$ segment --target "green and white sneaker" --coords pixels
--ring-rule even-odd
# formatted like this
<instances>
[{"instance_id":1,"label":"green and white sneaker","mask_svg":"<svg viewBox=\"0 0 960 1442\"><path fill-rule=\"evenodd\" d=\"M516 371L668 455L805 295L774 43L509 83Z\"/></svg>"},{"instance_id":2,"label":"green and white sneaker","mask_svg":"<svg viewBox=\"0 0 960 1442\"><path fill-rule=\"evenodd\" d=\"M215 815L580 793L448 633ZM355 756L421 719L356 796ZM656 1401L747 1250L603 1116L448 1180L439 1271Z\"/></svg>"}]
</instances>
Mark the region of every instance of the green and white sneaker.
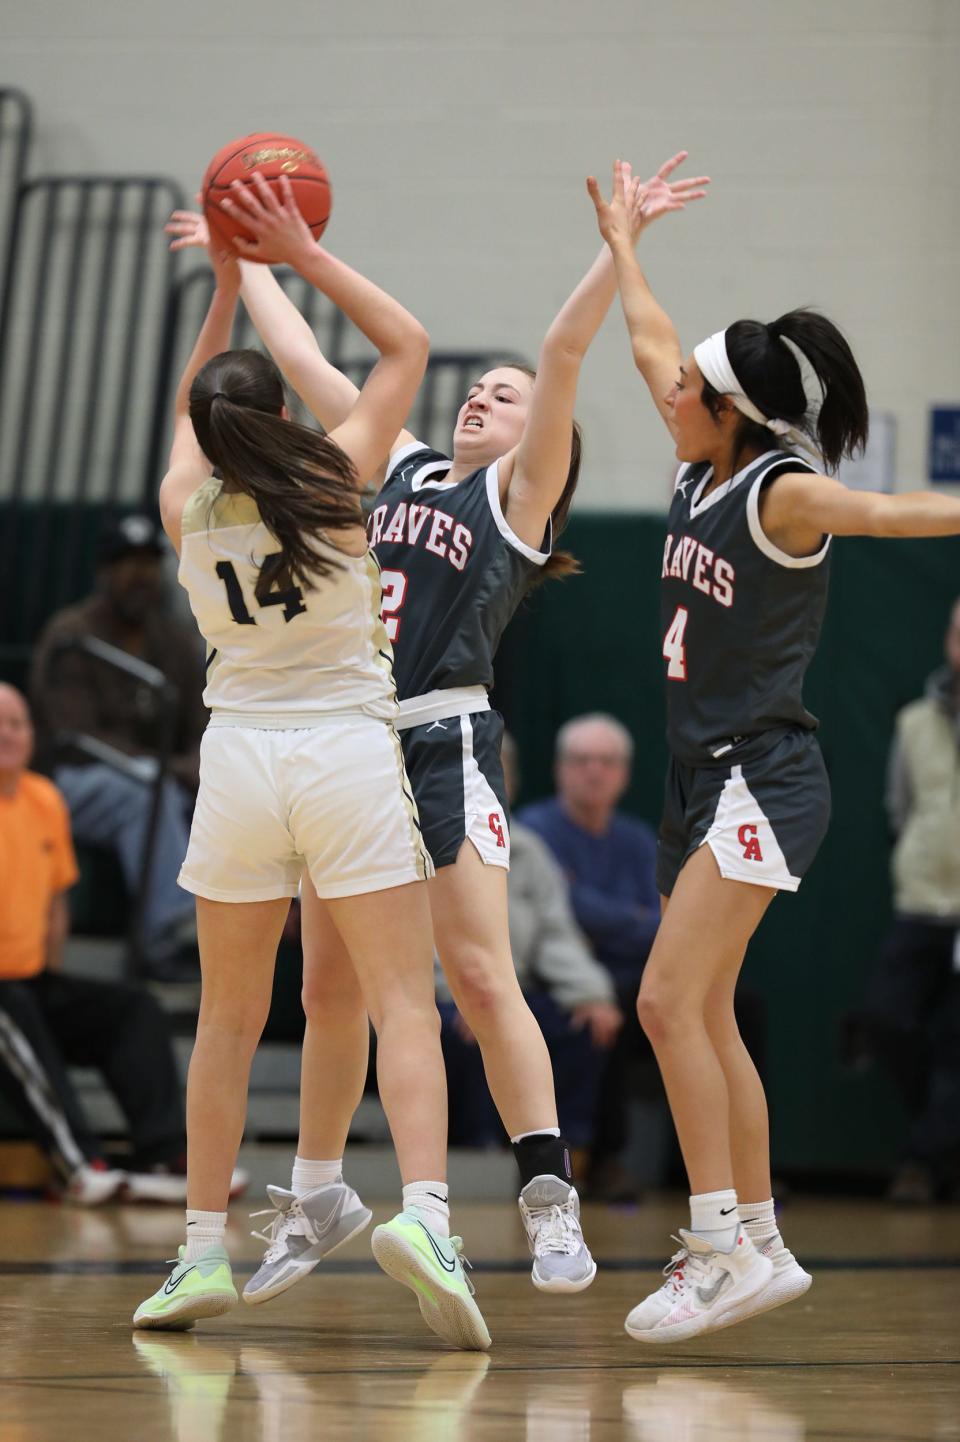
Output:
<instances>
[{"instance_id":1,"label":"green and white sneaker","mask_svg":"<svg viewBox=\"0 0 960 1442\"><path fill-rule=\"evenodd\" d=\"M227 1252L221 1244L213 1244L193 1262L184 1262L185 1246L180 1246L178 1253L178 1263L163 1286L139 1306L133 1317L133 1328L187 1330L200 1319L222 1315L238 1303Z\"/></svg>"},{"instance_id":2,"label":"green and white sneaker","mask_svg":"<svg viewBox=\"0 0 960 1442\"><path fill-rule=\"evenodd\" d=\"M465 1275L461 1239L457 1237L446 1239L435 1235L414 1212L401 1212L389 1222L375 1228L372 1237L372 1251L377 1262L387 1275L409 1287L416 1294L423 1318L433 1332L459 1349L485 1351L491 1346L491 1338L481 1313L473 1298L474 1288Z\"/></svg>"}]
</instances>

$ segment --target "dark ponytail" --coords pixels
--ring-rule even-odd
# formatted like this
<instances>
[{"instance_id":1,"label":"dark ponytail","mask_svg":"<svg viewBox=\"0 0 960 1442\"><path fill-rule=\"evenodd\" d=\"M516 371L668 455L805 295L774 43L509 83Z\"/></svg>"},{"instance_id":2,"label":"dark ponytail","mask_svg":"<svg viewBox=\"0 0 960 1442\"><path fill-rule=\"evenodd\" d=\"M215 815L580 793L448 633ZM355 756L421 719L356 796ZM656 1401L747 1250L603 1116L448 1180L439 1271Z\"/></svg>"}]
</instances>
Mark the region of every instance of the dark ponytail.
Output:
<instances>
[{"instance_id":1,"label":"dark ponytail","mask_svg":"<svg viewBox=\"0 0 960 1442\"><path fill-rule=\"evenodd\" d=\"M565 528L579 479L582 460L582 429L575 419L572 424L572 432L570 461L563 491L551 514L552 547L550 556L539 570L531 585L531 589L548 579L564 579L571 575L580 574L582 569L579 562L573 554L567 551L554 549L557 540ZM504 360L489 368L506 368L518 371L536 382L536 369L512 360Z\"/></svg>"},{"instance_id":2,"label":"dark ponytail","mask_svg":"<svg viewBox=\"0 0 960 1442\"><path fill-rule=\"evenodd\" d=\"M743 319L728 327L725 334L728 358L747 396L769 419L782 418L808 434L822 455L827 469L834 472L842 459L863 451L868 436L868 410L863 380L850 347L838 328L828 318L809 308L797 308L769 324ZM807 405L796 357L780 338L786 336L807 356L824 389L823 403L814 426L805 421ZM769 450L777 439L769 429L743 416L735 434L733 468L747 449ZM701 399L716 419L719 409L719 393L705 380Z\"/></svg>"},{"instance_id":3,"label":"dark ponytail","mask_svg":"<svg viewBox=\"0 0 960 1442\"><path fill-rule=\"evenodd\" d=\"M281 417L285 400L282 378L273 362L255 350L221 352L205 364L194 379L189 395L189 412L198 441L206 457L228 483L254 499L263 522L281 545L281 558L272 569L261 572L260 585L267 590L285 577L308 589L339 565L315 547L326 531L364 524L354 468L348 456L334 442L317 432Z\"/></svg>"}]
</instances>

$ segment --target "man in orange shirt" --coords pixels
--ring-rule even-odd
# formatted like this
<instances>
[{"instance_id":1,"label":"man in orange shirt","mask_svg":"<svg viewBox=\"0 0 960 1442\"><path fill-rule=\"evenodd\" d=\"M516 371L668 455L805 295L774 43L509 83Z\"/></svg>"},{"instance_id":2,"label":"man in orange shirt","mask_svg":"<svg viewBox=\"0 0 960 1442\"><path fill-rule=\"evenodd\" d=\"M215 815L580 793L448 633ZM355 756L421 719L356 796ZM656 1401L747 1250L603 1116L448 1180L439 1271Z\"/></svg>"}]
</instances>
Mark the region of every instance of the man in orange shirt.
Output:
<instances>
[{"instance_id":1,"label":"man in orange shirt","mask_svg":"<svg viewBox=\"0 0 960 1442\"><path fill-rule=\"evenodd\" d=\"M182 1094L165 1017L149 993L139 987L63 975L60 966L69 923L65 891L78 879L66 804L50 780L27 769L33 747L33 729L26 701L15 688L0 683L0 1089L23 1116L63 1180L66 1199L88 1206L106 1200L125 1186L129 1195L146 1200L181 1202L185 1193L185 1141ZM98 1140L90 1133L66 1070L67 1064L99 1067L129 1121L134 1153L131 1173L108 1169Z\"/></svg>"}]
</instances>

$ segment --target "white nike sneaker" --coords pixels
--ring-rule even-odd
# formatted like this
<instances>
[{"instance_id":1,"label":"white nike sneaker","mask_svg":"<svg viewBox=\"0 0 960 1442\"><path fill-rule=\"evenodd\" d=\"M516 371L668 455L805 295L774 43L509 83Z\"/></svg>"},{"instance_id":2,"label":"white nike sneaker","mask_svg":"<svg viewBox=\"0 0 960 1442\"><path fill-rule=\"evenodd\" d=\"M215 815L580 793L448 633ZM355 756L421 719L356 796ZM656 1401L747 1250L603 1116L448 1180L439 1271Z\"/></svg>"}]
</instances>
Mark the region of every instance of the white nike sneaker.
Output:
<instances>
[{"instance_id":1,"label":"white nike sneaker","mask_svg":"<svg viewBox=\"0 0 960 1442\"><path fill-rule=\"evenodd\" d=\"M311 1272L321 1260L363 1230L371 1220L372 1212L364 1206L353 1189L341 1181L317 1187L299 1197L291 1191L271 1185L266 1189L272 1206L251 1216L273 1215L266 1232L251 1234L268 1244L262 1263L243 1289L243 1300L250 1304L258 1304L269 1300L291 1287Z\"/></svg>"},{"instance_id":2,"label":"white nike sneaker","mask_svg":"<svg viewBox=\"0 0 960 1442\"><path fill-rule=\"evenodd\" d=\"M633 1339L654 1344L669 1344L731 1325L750 1313L731 1314L763 1290L773 1275L773 1263L757 1251L742 1227L738 1226L734 1244L728 1252L719 1251L695 1233L682 1229L677 1239L682 1247L664 1270L666 1282L630 1312L625 1322L625 1330Z\"/></svg>"},{"instance_id":3,"label":"white nike sneaker","mask_svg":"<svg viewBox=\"0 0 960 1442\"><path fill-rule=\"evenodd\" d=\"M533 1260L532 1281L537 1289L555 1292L579 1292L588 1287L596 1275L596 1265L584 1241L581 1229L579 1199L575 1189L555 1175L541 1175L531 1180L520 1193L519 1206Z\"/></svg>"},{"instance_id":4,"label":"white nike sneaker","mask_svg":"<svg viewBox=\"0 0 960 1442\"><path fill-rule=\"evenodd\" d=\"M126 1175L122 1170L110 1169L103 1162L86 1163L74 1171L62 1193L62 1201L71 1205L85 1207L98 1206L116 1197L126 1181Z\"/></svg>"},{"instance_id":5,"label":"white nike sneaker","mask_svg":"<svg viewBox=\"0 0 960 1442\"><path fill-rule=\"evenodd\" d=\"M797 1299L808 1291L814 1278L802 1268L777 1232L758 1247L759 1254L770 1259L773 1266L773 1273L765 1288L754 1296L734 1306L728 1325L771 1310Z\"/></svg>"}]
</instances>

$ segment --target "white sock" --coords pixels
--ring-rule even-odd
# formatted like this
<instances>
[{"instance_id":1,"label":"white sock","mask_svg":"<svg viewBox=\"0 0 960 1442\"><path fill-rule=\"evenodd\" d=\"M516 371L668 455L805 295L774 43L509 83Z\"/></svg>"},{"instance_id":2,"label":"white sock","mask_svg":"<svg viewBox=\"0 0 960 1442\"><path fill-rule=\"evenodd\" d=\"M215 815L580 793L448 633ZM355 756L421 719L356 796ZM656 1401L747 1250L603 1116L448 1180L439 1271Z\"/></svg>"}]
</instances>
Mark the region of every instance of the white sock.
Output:
<instances>
[{"instance_id":1,"label":"white sock","mask_svg":"<svg viewBox=\"0 0 960 1442\"><path fill-rule=\"evenodd\" d=\"M561 1131L559 1127L553 1127L529 1131L510 1138L511 1144L514 1145L525 1139L538 1136L547 1136L559 1139L561 1135Z\"/></svg>"},{"instance_id":2,"label":"white sock","mask_svg":"<svg viewBox=\"0 0 960 1442\"><path fill-rule=\"evenodd\" d=\"M192 1209L187 1208L186 1213L186 1246L183 1261L194 1262L211 1246L224 1241L227 1213Z\"/></svg>"},{"instance_id":3,"label":"white sock","mask_svg":"<svg viewBox=\"0 0 960 1442\"><path fill-rule=\"evenodd\" d=\"M776 1218L773 1198L766 1201L756 1203L738 1202L738 1212L740 1221L746 1233L757 1247L775 1237L783 1247Z\"/></svg>"},{"instance_id":4,"label":"white sock","mask_svg":"<svg viewBox=\"0 0 960 1442\"><path fill-rule=\"evenodd\" d=\"M403 1186L402 1192L403 1210L415 1212L429 1229L445 1239L449 1237L449 1215L448 1188L446 1182L428 1181L420 1181Z\"/></svg>"},{"instance_id":5,"label":"white sock","mask_svg":"<svg viewBox=\"0 0 960 1442\"><path fill-rule=\"evenodd\" d=\"M296 1155L292 1172L291 1189L298 1198L317 1187L342 1180L342 1158L334 1160L310 1160Z\"/></svg>"},{"instance_id":6,"label":"white sock","mask_svg":"<svg viewBox=\"0 0 960 1442\"><path fill-rule=\"evenodd\" d=\"M691 1223L690 1230L710 1243L718 1251L728 1251L734 1246L739 1221L736 1192L731 1189L690 1196Z\"/></svg>"}]
</instances>

